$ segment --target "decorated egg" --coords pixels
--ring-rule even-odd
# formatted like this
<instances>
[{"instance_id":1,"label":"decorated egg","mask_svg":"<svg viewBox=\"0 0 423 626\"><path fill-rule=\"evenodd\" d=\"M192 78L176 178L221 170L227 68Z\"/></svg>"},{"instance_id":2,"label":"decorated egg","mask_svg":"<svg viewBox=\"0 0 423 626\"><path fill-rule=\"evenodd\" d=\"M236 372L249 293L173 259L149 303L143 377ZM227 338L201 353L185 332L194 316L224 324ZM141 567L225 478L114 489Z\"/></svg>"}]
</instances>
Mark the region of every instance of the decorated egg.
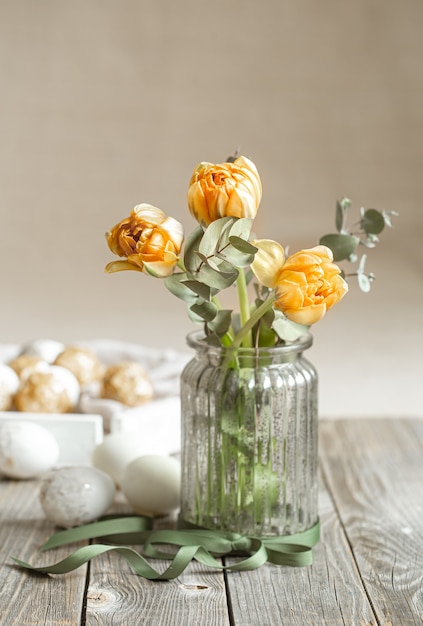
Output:
<instances>
[{"instance_id":1,"label":"decorated egg","mask_svg":"<svg viewBox=\"0 0 423 626\"><path fill-rule=\"evenodd\" d=\"M95 447L92 456L92 461L93 465L110 475L118 486L121 486L124 471L127 465L135 459L143 455L150 454L160 454L165 452L159 441L153 444L144 440L141 432L117 432L105 436L102 442Z\"/></svg>"},{"instance_id":2,"label":"decorated egg","mask_svg":"<svg viewBox=\"0 0 423 626\"><path fill-rule=\"evenodd\" d=\"M134 460L126 466L122 479L122 490L126 498L136 513L152 516L166 515L179 508L180 504L180 491L181 475L180 462L173 457L160 455L145 455Z\"/></svg>"},{"instance_id":3,"label":"decorated egg","mask_svg":"<svg viewBox=\"0 0 423 626\"><path fill-rule=\"evenodd\" d=\"M40 491L40 502L46 517L57 525L66 528L80 525L94 521L104 514L114 501L115 489L113 480L106 474L99 469L87 466L77 466L55 470L44 482Z\"/></svg>"},{"instance_id":4,"label":"decorated egg","mask_svg":"<svg viewBox=\"0 0 423 626\"><path fill-rule=\"evenodd\" d=\"M49 367L49 364L38 356L32 355L22 354L9 362L9 366L16 372L18 376L21 381L26 379L30 374L36 371L47 371Z\"/></svg>"},{"instance_id":5,"label":"decorated egg","mask_svg":"<svg viewBox=\"0 0 423 626\"><path fill-rule=\"evenodd\" d=\"M0 472L11 478L23 479L36 477L53 468L58 461L60 449L56 438L44 427L36 423L18 420L0 422Z\"/></svg>"},{"instance_id":6,"label":"decorated egg","mask_svg":"<svg viewBox=\"0 0 423 626\"><path fill-rule=\"evenodd\" d=\"M125 361L109 366L106 370L103 380L101 392L101 397L118 401L128 406L137 406L151 400L154 392L152 383L146 371L139 363L132 361Z\"/></svg>"},{"instance_id":7,"label":"decorated egg","mask_svg":"<svg viewBox=\"0 0 423 626\"><path fill-rule=\"evenodd\" d=\"M76 378L70 371L63 367L50 365L46 371L35 371L28 375L22 382L15 396L15 403L18 411L41 413L65 413L73 410L78 401L80 392L80 386Z\"/></svg>"},{"instance_id":8,"label":"decorated egg","mask_svg":"<svg viewBox=\"0 0 423 626\"><path fill-rule=\"evenodd\" d=\"M25 347L24 352L25 355L36 356L48 363L52 364L55 360L58 355L65 349L65 345L61 342L50 339L39 339L34 341Z\"/></svg>"},{"instance_id":9,"label":"decorated egg","mask_svg":"<svg viewBox=\"0 0 423 626\"><path fill-rule=\"evenodd\" d=\"M76 346L68 346L57 356L54 362L57 365L63 366L72 372L82 386L90 384L98 381L102 378L104 371L104 367L94 352L88 348Z\"/></svg>"},{"instance_id":10,"label":"decorated egg","mask_svg":"<svg viewBox=\"0 0 423 626\"><path fill-rule=\"evenodd\" d=\"M0 362L0 410L5 411L10 409L13 403L13 398L19 386L19 378L17 374L9 365Z\"/></svg>"}]
</instances>

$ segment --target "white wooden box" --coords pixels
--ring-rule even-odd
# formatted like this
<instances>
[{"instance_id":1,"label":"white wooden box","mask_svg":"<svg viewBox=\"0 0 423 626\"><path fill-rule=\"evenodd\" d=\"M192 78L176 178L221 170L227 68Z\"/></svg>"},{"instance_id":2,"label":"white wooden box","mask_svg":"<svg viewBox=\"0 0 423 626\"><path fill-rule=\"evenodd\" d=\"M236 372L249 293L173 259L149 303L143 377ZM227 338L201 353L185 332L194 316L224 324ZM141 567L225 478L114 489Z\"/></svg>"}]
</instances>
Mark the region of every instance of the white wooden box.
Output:
<instances>
[{"instance_id":1,"label":"white wooden box","mask_svg":"<svg viewBox=\"0 0 423 626\"><path fill-rule=\"evenodd\" d=\"M13 421L17 420L34 422L46 428L56 439L59 445L60 451L58 466L81 465L91 465L91 458L94 447L103 441L103 416L92 414L49 414L6 411L0 413L0 421Z\"/></svg>"}]
</instances>

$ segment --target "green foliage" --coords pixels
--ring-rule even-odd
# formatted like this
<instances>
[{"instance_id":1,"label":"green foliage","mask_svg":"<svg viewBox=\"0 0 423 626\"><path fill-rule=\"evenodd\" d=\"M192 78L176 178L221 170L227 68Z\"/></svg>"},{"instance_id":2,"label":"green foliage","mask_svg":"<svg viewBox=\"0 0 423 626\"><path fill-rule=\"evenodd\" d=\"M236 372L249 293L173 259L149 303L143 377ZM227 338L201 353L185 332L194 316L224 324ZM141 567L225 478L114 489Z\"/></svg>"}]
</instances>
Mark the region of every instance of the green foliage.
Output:
<instances>
[{"instance_id":1,"label":"green foliage","mask_svg":"<svg viewBox=\"0 0 423 626\"><path fill-rule=\"evenodd\" d=\"M385 221L384 217L382 213L375 209L369 209L363 212L361 223L361 227L367 234L371 234L376 235L383 231L385 227Z\"/></svg>"},{"instance_id":2,"label":"green foliage","mask_svg":"<svg viewBox=\"0 0 423 626\"><path fill-rule=\"evenodd\" d=\"M367 210L362 208L360 214L360 220L352 227L347 226L348 210L352 207L351 199L343 198L336 203L335 223L338 232L325 235L319 239L319 243L326 246L332 250L335 262L346 260L354 264L358 259L357 249L361 246L368 248L374 248L379 241L378 235L384 230L385 226L391 227L391 217L398 214L393 211L380 211L372 208ZM374 275L365 273L364 269L367 257L362 254L357 270L351 273L342 272L343 277L347 279L351 276L355 276L360 289L366 293L370 291L371 283L374 279Z\"/></svg>"},{"instance_id":3,"label":"green foliage","mask_svg":"<svg viewBox=\"0 0 423 626\"><path fill-rule=\"evenodd\" d=\"M186 238L183 260L180 264L181 271L165 279L165 285L171 292L186 303L190 319L204 326L207 341L214 345L231 342L241 329L240 316L237 312L221 308L216 298L220 291L227 289L239 282L240 272L245 272L245 285L255 278L251 266L258 248L251 243L251 232L253 220L245 218L224 217L211 223L205 230L200 225ZM319 244L332 249L334 262L358 263L356 270L350 274L341 269L342 276L346 279L356 276L360 289L364 292L370 291L374 275L365 271L367 256L358 254L359 247L374 248L379 241L378 236L386 226L391 226L390 219L394 212L379 211L375 209L361 209L360 218L352 227L348 226L348 213L352 206L351 200L345 197L336 203L335 221L337 232L327 234L320 238ZM272 306L264 306L272 291L255 282L256 299L251 309L251 316L255 317L251 327L253 345L272 346L282 341L294 341L309 328L288 320L284 314Z\"/></svg>"},{"instance_id":4,"label":"green foliage","mask_svg":"<svg viewBox=\"0 0 423 626\"><path fill-rule=\"evenodd\" d=\"M187 303L189 315L192 319L205 325L206 334L211 342L221 338L230 330L232 318L232 310L220 310L214 299L219 292L232 286L236 281L240 272L251 264L258 249L249 242L252 224L252 219L225 217L211 223L204 231L202 227L197 227L186 240L183 264L183 270L165 279L165 285L173 294Z\"/></svg>"},{"instance_id":5,"label":"green foliage","mask_svg":"<svg viewBox=\"0 0 423 626\"><path fill-rule=\"evenodd\" d=\"M280 339L287 341L293 341L297 339L305 332L308 330L308 327L288 320L282 312L277 310L275 312L275 316L272 325L273 330L276 332Z\"/></svg>"},{"instance_id":6,"label":"green foliage","mask_svg":"<svg viewBox=\"0 0 423 626\"><path fill-rule=\"evenodd\" d=\"M329 234L322 237L319 241L320 244L329 247L333 253L334 261L341 261L349 258L355 251L360 242L358 238L352 235L342 234Z\"/></svg>"}]
</instances>

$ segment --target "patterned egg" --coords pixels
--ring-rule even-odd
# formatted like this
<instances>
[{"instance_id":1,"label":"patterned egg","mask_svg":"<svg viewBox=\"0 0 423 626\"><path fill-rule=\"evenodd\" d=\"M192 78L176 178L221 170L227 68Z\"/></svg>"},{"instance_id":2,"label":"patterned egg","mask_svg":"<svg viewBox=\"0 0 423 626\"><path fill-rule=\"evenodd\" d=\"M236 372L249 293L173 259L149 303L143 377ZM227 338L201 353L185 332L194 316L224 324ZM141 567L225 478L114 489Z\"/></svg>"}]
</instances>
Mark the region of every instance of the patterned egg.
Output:
<instances>
[{"instance_id":1,"label":"patterned egg","mask_svg":"<svg viewBox=\"0 0 423 626\"><path fill-rule=\"evenodd\" d=\"M40 491L40 502L46 517L57 525L66 528L80 525L94 521L106 512L114 501L115 487L113 480L107 474L96 468L86 466L77 466L57 469L44 481Z\"/></svg>"}]
</instances>

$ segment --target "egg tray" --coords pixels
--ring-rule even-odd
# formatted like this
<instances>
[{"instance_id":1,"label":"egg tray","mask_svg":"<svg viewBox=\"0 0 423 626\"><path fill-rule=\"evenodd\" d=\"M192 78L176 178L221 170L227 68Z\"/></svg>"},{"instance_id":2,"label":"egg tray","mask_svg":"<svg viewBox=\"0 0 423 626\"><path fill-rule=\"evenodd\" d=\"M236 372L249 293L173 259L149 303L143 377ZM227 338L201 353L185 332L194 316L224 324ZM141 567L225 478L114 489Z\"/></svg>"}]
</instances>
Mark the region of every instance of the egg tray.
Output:
<instances>
[{"instance_id":1,"label":"egg tray","mask_svg":"<svg viewBox=\"0 0 423 626\"><path fill-rule=\"evenodd\" d=\"M3 411L0 414L0 421L29 421L41 425L55 437L59 446L60 452L57 467L73 465L91 465L92 450L103 440L103 419L101 415L91 414L51 414Z\"/></svg>"}]
</instances>

